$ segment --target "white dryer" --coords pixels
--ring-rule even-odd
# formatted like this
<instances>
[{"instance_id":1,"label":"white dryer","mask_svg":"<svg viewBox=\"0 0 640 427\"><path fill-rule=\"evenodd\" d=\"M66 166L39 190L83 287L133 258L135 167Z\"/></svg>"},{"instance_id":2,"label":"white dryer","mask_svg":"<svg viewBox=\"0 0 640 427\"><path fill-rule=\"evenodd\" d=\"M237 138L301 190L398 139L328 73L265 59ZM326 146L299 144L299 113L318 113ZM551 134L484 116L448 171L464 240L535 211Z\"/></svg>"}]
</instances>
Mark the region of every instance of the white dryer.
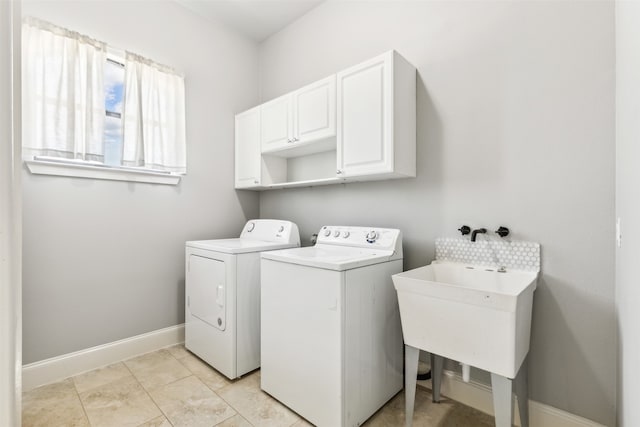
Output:
<instances>
[{"instance_id":1,"label":"white dryer","mask_svg":"<svg viewBox=\"0 0 640 427\"><path fill-rule=\"evenodd\" d=\"M316 246L262 253L261 292L261 388L315 425L331 427L360 425L403 388L403 341L397 299L390 275L403 271L402 240L400 230L343 226L327 226L321 228Z\"/></svg>"},{"instance_id":2,"label":"white dryer","mask_svg":"<svg viewBox=\"0 0 640 427\"><path fill-rule=\"evenodd\" d=\"M300 246L298 227L293 222L276 220L251 220L245 225L239 238L197 241L186 242L185 340L185 347L229 378L235 378L260 367L260 252Z\"/></svg>"}]
</instances>

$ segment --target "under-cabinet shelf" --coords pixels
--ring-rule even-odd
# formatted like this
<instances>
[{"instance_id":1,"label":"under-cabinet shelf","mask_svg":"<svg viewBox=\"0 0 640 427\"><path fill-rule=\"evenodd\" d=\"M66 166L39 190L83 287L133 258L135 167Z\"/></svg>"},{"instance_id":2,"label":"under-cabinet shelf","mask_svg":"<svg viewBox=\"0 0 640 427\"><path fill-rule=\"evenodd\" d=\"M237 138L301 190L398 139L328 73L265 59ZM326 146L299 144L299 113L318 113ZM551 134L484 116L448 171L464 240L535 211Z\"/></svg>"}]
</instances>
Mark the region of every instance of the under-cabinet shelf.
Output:
<instances>
[{"instance_id":1,"label":"under-cabinet shelf","mask_svg":"<svg viewBox=\"0 0 640 427\"><path fill-rule=\"evenodd\" d=\"M336 138L329 138L321 141L299 142L293 142L284 146L266 150L262 150L262 155L278 156L276 157L288 158L304 156L323 152L336 150Z\"/></svg>"},{"instance_id":2,"label":"under-cabinet shelf","mask_svg":"<svg viewBox=\"0 0 640 427\"><path fill-rule=\"evenodd\" d=\"M341 183L344 183L344 179L335 177L330 178L312 179L302 181L290 182L276 183L265 186L258 190L266 190L283 189L290 188L307 187L325 185Z\"/></svg>"}]
</instances>

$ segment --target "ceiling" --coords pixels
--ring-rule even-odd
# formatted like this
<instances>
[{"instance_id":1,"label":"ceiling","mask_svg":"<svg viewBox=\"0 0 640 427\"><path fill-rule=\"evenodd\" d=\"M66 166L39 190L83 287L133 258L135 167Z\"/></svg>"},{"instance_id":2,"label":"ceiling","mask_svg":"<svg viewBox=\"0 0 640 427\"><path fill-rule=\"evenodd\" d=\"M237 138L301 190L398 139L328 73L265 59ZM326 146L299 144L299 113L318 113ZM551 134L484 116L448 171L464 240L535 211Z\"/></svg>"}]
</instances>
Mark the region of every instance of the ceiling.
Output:
<instances>
[{"instance_id":1,"label":"ceiling","mask_svg":"<svg viewBox=\"0 0 640 427\"><path fill-rule=\"evenodd\" d=\"M205 18L215 22L220 22L259 42L274 34L318 5L325 0L175 0L180 4Z\"/></svg>"}]
</instances>

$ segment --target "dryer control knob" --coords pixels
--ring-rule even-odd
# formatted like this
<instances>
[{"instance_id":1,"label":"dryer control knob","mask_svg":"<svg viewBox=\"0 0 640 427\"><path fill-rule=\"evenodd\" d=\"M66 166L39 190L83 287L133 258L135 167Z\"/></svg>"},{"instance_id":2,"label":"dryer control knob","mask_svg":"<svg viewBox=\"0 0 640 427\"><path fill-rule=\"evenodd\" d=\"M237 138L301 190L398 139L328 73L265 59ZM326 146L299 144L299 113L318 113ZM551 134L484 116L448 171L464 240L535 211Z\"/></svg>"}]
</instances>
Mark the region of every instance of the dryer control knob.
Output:
<instances>
[{"instance_id":1,"label":"dryer control knob","mask_svg":"<svg viewBox=\"0 0 640 427\"><path fill-rule=\"evenodd\" d=\"M342 237L344 238L348 238L350 234L350 232L348 231L344 231Z\"/></svg>"},{"instance_id":2,"label":"dryer control knob","mask_svg":"<svg viewBox=\"0 0 640 427\"><path fill-rule=\"evenodd\" d=\"M334 237L339 237L340 235L340 231L336 230L334 233Z\"/></svg>"},{"instance_id":3,"label":"dryer control knob","mask_svg":"<svg viewBox=\"0 0 640 427\"><path fill-rule=\"evenodd\" d=\"M278 232L283 232L284 230L284 226L281 225L278 230Z\"/></svg>"},{"instance_id":4,"label":"dryer control knob","mask_svg":"<svg viewBox=\"0 0 640 427\"><path fill-rule=\"evenodd\" d=\"M247 225L247 232L252 232L255 227L255 223L251 222Z\"/></svg>"},{"instance_id":5,"label":"dryer control knob","mask_svg":"<svg viewBox=\"0 0 640 427\"><path fill-rule=\"evenodd\" d=\"M367 232L366 238L369 243L373 243L377 239L378 235L376 231L375 230L371 230L368 234Z\"/></svg>"},{"instance_id":6,"label":"dryer control knob","mask_svg":"<svg viewBox=\"0 0 640 427\"><path fill-rule=\"evenodd\" d=\"M331 232L329 229L325 230L324 235L324 236L329 237L331 234Z\"/></svg>"}]
</instances>

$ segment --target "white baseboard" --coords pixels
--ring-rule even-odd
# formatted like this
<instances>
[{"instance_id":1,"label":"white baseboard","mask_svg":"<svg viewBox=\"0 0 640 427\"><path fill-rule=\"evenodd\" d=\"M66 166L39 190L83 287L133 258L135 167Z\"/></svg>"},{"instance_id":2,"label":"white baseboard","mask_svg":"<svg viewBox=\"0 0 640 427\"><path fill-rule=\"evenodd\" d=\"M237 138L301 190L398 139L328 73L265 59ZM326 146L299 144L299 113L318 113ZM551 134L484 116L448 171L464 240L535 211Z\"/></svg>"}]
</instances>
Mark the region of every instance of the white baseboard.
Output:
<instances>
[{"instance_id":1,"label":"white baseboard","mask_svg":"<svg viewBox=\"0 0 640 427\"><path fill-rule=\"evenodd\" d=\"M494 415L491 387L474 381L464 382L461 375L455 372L445 370L442 377L441 394L490 415ZM529 400L530 427L605 427L590 420L536 401ZM519 412L516 403L515 408L514 425L520 426ZM418 385L431 389L431 380L418 381Z\"/></svg>"},{"instance_id":2,"label":"white baseboard","mask_svg":"<svg viewBox=\"0 0 640 427\"><path fill-rule=\"evenodd\" d=\"M184 324L170 327L75 352L40 361L23 366L22 375L22 381L23 391L27 391L39 386L54 382L130 358L138 355L153 351L172 345L184 342Z\"/></svg>"}]
</instances>

